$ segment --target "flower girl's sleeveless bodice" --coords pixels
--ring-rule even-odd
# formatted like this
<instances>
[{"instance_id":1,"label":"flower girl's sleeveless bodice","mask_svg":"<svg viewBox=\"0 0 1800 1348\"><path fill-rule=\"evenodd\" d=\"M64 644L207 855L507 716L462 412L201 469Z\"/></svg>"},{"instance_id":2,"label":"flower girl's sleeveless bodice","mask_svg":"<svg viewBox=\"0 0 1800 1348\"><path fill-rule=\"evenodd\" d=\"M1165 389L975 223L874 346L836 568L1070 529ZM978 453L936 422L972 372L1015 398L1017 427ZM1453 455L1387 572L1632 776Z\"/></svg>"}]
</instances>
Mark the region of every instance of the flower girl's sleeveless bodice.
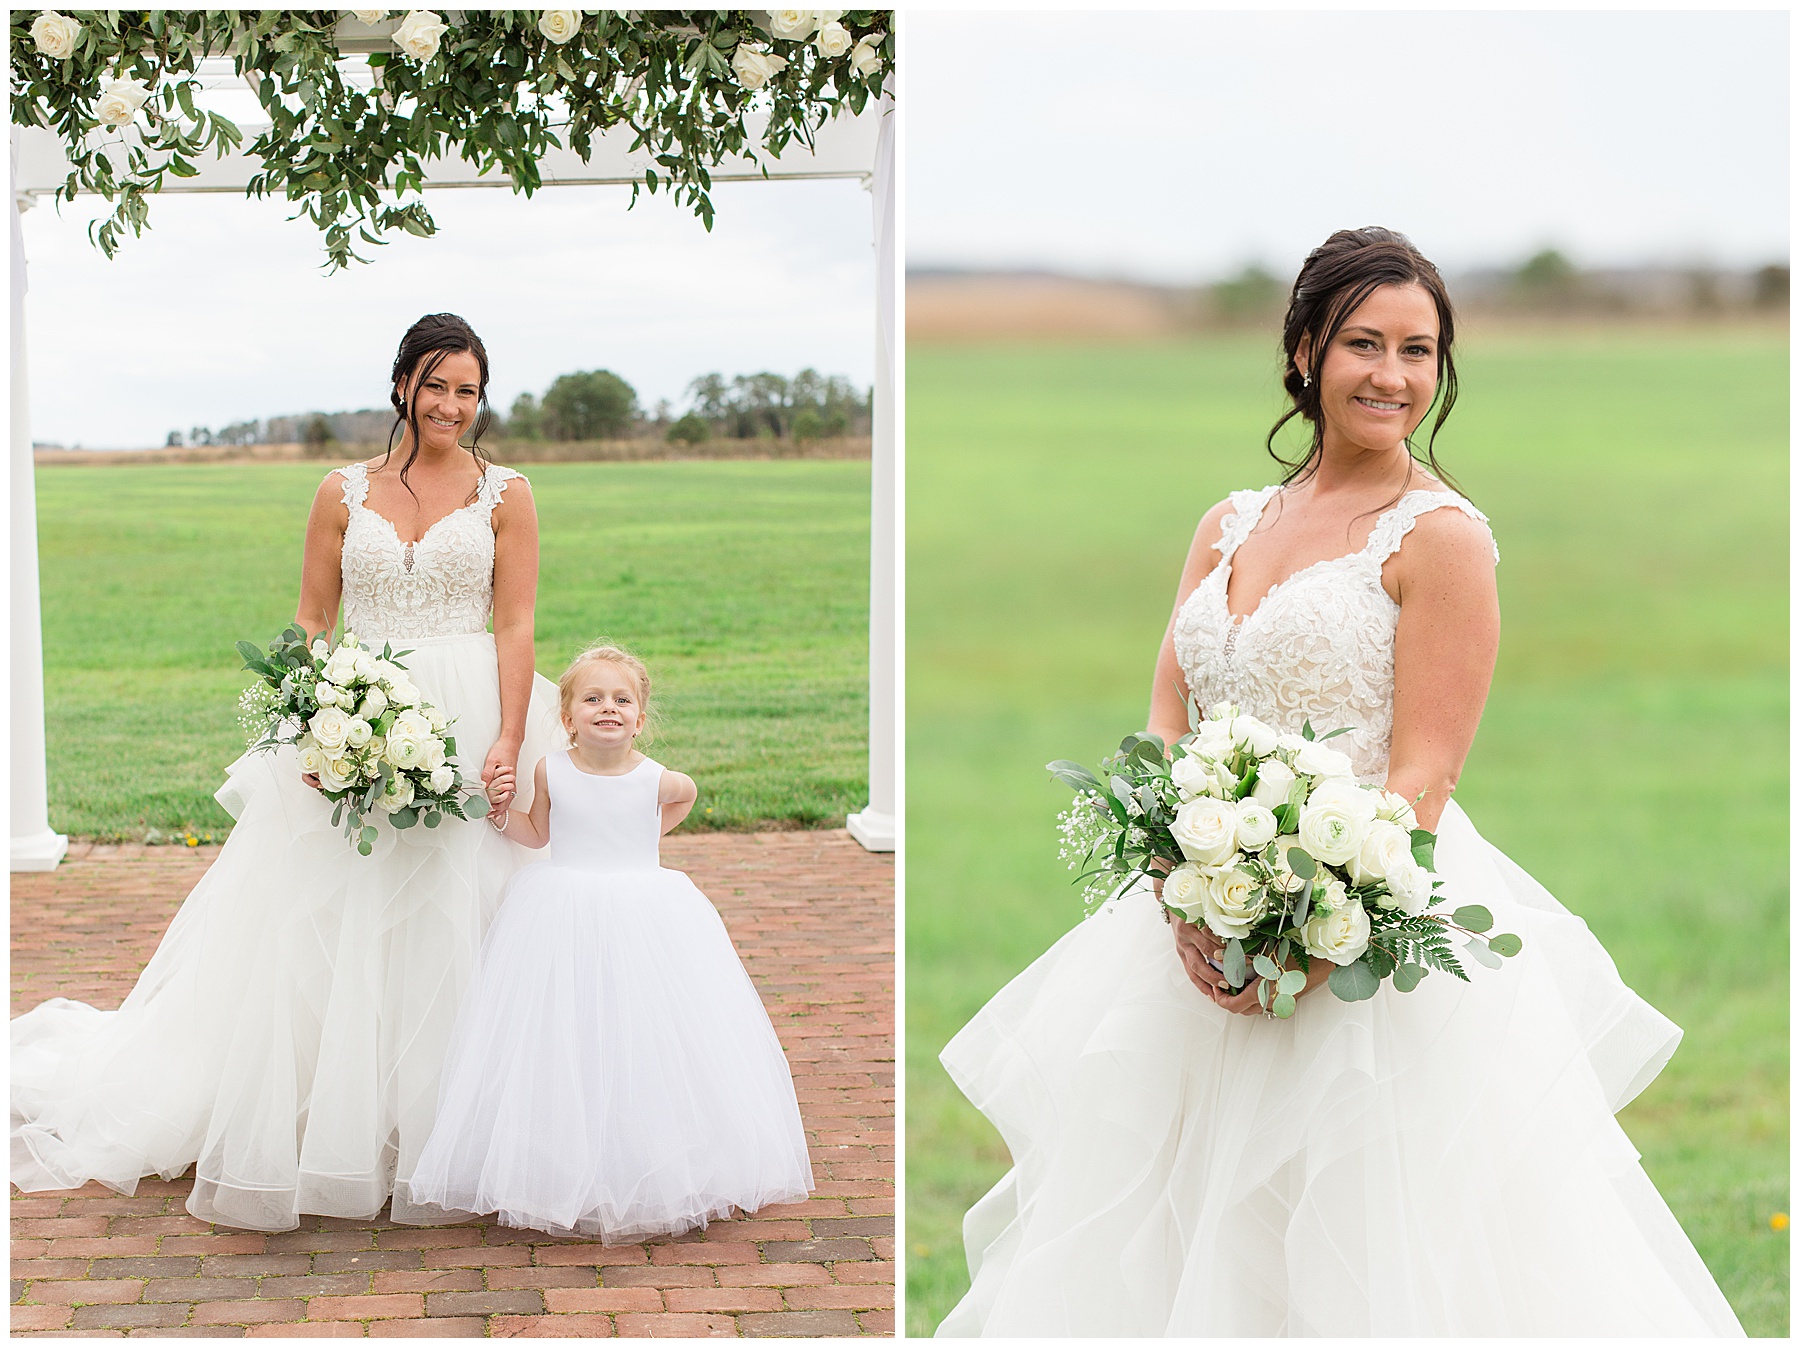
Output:
<instances>
[{"instance_id":1,"label":"flower girl's sleeveless bodice","mask_svg":"<svg viewBox=\"0 0 1800 1348\"><path fill-rule=\"evenodd\" d=\"M1486 517L1462 496L1438 490L1411 490L1377 519L1361 551L1309 565L1273 586L1249 615L1237 619L1228 611L1227 594L1234 556L1279 488L1232 492L1233 513L1223 519L1219 562L1182 604L1173 628L1174 649L1192 694L1202 708L1225 699L1281 731L1298 733L1308 719L1319 733L1347 726L1352 730L1332 743L1351 757L1359 778L1380 781L1386 774L1393 718L1394 641L1400 608L1381 585L1382 568L1421 515L1438 508L1457 508L1486 526Z\"/></svg>"},{"instance_id":2,"label":"flower girl's sleeveless bodice","mask_svg":"<svg viewBox=\"0 0 1800 1348\"><path fill-rule=\"evenodd\" d=\"M556 752L546 758L547 783L551 802L549 824L551 860L555 866L591 871L617 872L658 870L661 812L657 797L663 767L647 757L628 772L617 776L591 775L574 766L566 752Z\"/></svg>"},{"instance_id":3,"label":"flower girl's sleeveless bodice","mask_svg":"<svg viewBox=\"0 0 1800 1348\"><path fill-rule=\"evenodd\" d=\"M342 607L344 627L364 642L476 634L486 630L491 614L495 541L490 517L510 481L523 476L506 467L491 464L484 469L474 501L437 520L416 543L403 543L391 521L366 506L369 473L365 464L356 463L336 470L343 481L343 500L350 513L342 544Z\"/></svg>"}]
</instances>

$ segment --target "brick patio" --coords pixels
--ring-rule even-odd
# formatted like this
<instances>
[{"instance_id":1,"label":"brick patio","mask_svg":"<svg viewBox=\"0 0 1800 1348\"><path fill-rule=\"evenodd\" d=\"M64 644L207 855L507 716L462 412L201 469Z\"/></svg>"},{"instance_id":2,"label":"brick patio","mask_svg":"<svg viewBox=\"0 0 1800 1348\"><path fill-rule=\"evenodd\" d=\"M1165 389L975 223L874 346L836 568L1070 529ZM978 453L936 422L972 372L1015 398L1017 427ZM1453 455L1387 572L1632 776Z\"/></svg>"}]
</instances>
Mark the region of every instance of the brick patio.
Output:
<instances>
[{"instance_id":1,"label":"brick patio","mask_svg":"<svg viewBox=\"0 0 1800 1348\"><path fill-rule=\"evenodd\" d=\"M664 863L687 871L718 907L788 1052L809 1141L817 1190L810 1202L769 1208L679 1239L610 1248L481 1222L442 1228L401 1227L385 1221L308 1218L293 1233L246 1233L197 1221L183 1210L191 1181L146 1179L129 1199L95 1185L67 1192L12 1196L12 1334L32 1337L845 1336L894 1332L893 859L866 853L842 831L796 833L678 835L663 842ZM56 873L12 877L13 1014L57 994L112 1008L122 1000L173 914L218 849L77 845Z\"/></svg>"}]
</instances>

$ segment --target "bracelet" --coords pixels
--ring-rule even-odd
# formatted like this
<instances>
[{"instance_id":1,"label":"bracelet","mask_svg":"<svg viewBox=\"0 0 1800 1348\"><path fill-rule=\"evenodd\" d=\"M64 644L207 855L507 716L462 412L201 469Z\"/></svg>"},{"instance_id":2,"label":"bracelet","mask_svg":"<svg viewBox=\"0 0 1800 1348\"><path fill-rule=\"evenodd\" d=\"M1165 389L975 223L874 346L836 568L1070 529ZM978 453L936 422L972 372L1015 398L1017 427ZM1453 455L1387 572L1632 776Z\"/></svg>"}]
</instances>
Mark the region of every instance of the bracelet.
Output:
<instances>
[{"instance_id":1,"label":"bracelet","mask_svg":"<svg viewBox=\"0 0 1800 1348\"><path fill-rule=\"evenodd\" d=\"M503 835L507 826L510 821L510 809L508 809L499 823L494 822L496 812L491 812L488 816L488 821L495 829L499 833Z\"/></svg>"}]
</instances>

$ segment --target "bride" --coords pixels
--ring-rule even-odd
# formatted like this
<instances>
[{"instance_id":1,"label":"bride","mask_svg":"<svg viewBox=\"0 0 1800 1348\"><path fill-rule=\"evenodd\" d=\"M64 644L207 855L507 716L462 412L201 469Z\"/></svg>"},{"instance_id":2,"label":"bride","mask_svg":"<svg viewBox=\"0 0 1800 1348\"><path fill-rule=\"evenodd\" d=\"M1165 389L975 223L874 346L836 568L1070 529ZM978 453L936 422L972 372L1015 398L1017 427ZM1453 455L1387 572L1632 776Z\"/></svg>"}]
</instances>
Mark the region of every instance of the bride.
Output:
<instances>
[{"instance_id":1,"label":"bride","mask_svg":"<svg viewBox=\"0 0 1800 1348\"><path fill-rule=\"evenodd\" d=\"M1681 1031L1632 993L1586 926L1484 839L1450 798L1486 699L1499 637L1494 545L1482 513L1450 489L1430 447L1418 461L1409 439L1437 401L1433 437L1455 401L1452 312L1438 271L1399 233L1374 228L1336 233L1305 260L1283 328L1290 412L1312 426L1311 452L1275 487L1234 493L1200 520L1155 671L1148 729L1171 742L1188 730L1183 698L1233 702L1280 730L1354 728L1338 740L1362 779L1415 799L1421 826L1438 832L1437 869L1456 904L1481 903L1524 942L1523 954L1464 983L1437 973L1406 994L1385 983L1373 999L1349 1004L1318 990L1330 966L1320 960L1291 1020L1264 1019L1252 989L1233 996L1218 969L1220 942L1204 927L1164 922L1147 887L1119 893L995 996L941 1054L952 1079L1001 1131L1015 1166L964 1219L972 1287L939 1328L939 1335L1385 1336L1392 1335L1742 1336L1732 1311L1612 1118L1669 1060Z\"/></svg>"},{"instance_id":2,"label":"bride","mask_svg":"<svg viewBox=\"0 0 1800 1348\"><path fill-rule=\"evenodd\" d=\"M459 1216L412 1202L404 1182L433 1124L444 1048L482 933L507 879L530 855L478 820L398 832L384 825L370 857L360 857L330 820L332 807L288 748L235 761L217 797L238 821L218 858L184 903L130 995L114 1013L55 998L12 1021L12 1180L24 1191L73 1188L93 1179L128 1195L145 1174L172 1178L196 1167L188 1211L205 1221L269 1231L295 1228L302 1213L368 1218L391 1197L394 1221L426 1224ZM524 478L471 448L488 422L486 350L463 319L443 313L422 318L405 334L391 373L399 443L380 459L333 470L319 490L308 519L297 622L315 636L341 626L378 651L390 641L424 697L450 716L463 754L485 751L480 778L534 762L560 743L554 685L533 673L533 614L538 566L535 510Z\"/></svg>"}]
</instances>

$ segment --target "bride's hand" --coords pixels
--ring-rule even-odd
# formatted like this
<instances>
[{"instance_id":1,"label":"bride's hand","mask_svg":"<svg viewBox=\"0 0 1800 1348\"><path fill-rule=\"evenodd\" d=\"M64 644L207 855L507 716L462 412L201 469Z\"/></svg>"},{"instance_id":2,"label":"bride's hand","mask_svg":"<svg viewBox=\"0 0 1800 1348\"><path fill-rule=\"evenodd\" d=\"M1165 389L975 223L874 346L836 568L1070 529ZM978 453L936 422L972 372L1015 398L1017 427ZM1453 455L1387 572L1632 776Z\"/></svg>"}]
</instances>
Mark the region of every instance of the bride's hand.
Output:
<instances>
[{"instance_id":1,"label":"bride's hand","mask_svg":"<svg viewBox=\"0 0 1800 1348\"><path fill-rule=\"evenodd\" d=\"M303 784L317 790L322 790L322 782L319 776L315 773L301 773L301 779Z\"/></svg>"},{"instance_id":2,"label":"bride's hand","mask_svg":"<svg viewBox=\"0 0 1800 1348\"><path fill-rule=\"evenodd\" d=\"M1236 1014L1263 1015L1264 1010L1257 997L1255 979L1239 993L1232 994L1224 977L1208 960L1222 962L1224 943L1209 929L1202 924L1189 924L1172 917L1171 925L1176 928L1177 946L1191 980L1221 1008ZM1305 986L1295 997L1302 997L1326 981L1332 966L1325 960L1314 960Z\"/></svg>"},{"instance_id":3,"label":"bride's hand","mask_svg":"<svg viewBox=\"0 0 1800 1348\"><path fill-rule=\"evenodd\" d=\"M487 753L481 773L481 779L484 789L488 790L490 804L494 810L504 810L509 806L514 793L514 782L519 745L502 740L496 742ZM502 772L506 773L503 799L496 799L494 792L496 774Z\"/></svg>"}]
</instances>

